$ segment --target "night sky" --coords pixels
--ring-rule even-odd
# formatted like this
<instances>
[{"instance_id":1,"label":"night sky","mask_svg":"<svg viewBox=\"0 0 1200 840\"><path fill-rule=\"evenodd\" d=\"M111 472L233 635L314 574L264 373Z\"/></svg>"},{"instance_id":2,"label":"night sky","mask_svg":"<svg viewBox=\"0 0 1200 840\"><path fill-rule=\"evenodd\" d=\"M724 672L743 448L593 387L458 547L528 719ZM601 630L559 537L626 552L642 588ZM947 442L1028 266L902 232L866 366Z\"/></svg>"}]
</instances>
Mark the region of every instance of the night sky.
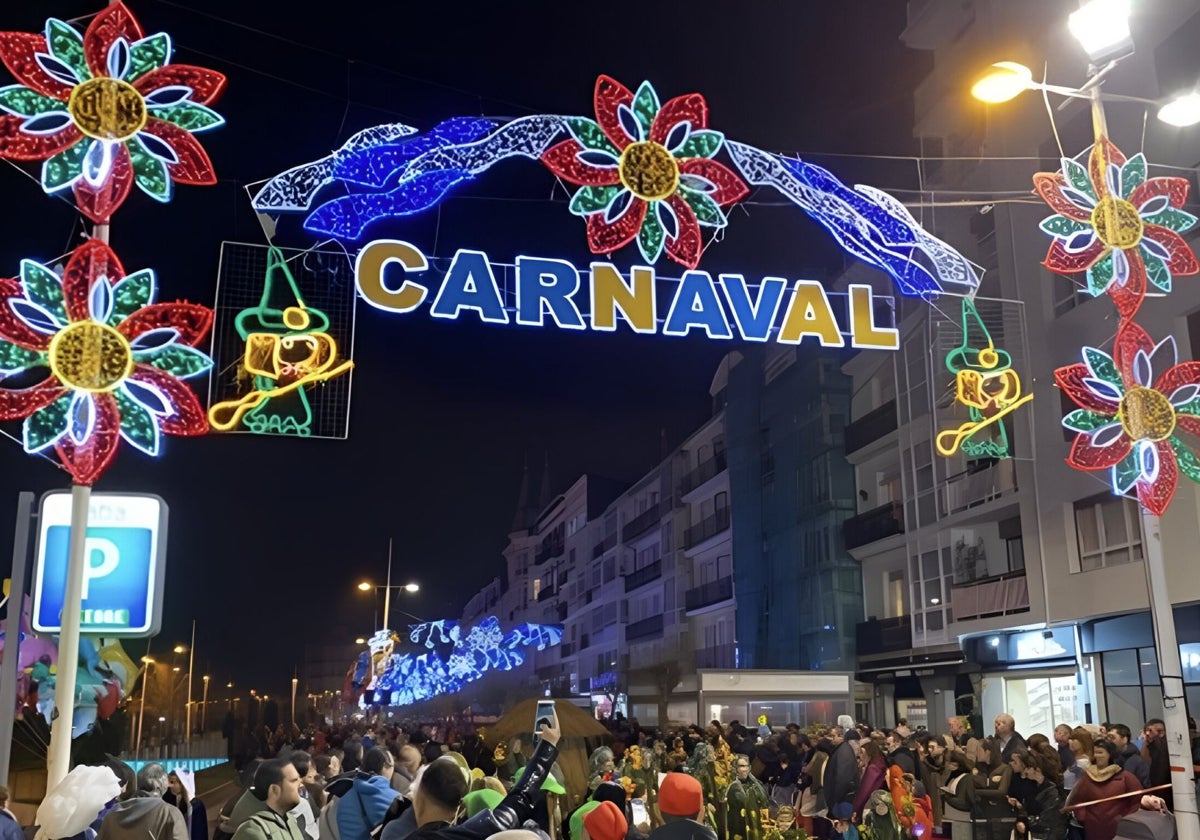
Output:
<instances>
[{"instance_id":1,"label":"night sky","mask_svg":"<svg viewBox=\"0 0 1200 840\"><path fill-rule=\"evenodd\" d=\"M384 578L388 536L396 538L396 578L419 580L423 591L396 604L424 618L456 617L477 588L499 574L525 457L536 480L548 454L555 493L584 471L633 481L658 462L663 438L672 448L710 414L709 383L728 344L618 334L596 335L433 321L424 310L401 317L359 306L350 440L302 440L244 435L167 440L165 458L153 462L125 445L97 490L158 492L171 507L165 619L156 652L184 640L197 619L197 669L265 691L281 691L309 641L348 641L371 630L372 600L353 589L362 577ZM605 4L572 2L301 4L276 0L133 0L131 7L147 32L167 31L176 43L175 61L213 67L229 76L229 88L215 106L229 124L200 137L221 177L217 187L177 187L174 201L163 207L135 192L115 217L111 243L128 270L153 266L160 274L160 300L183 298L212 305L221 240L265 243L244 186L325 154L364 127L401 120L423 131L449 116L556 113L590 115L595 76L607 72L632 89L649 78L663 99L697 90L708 98L711 127L759 148L799 152L845 179L900 191L916 181L912 163L856 156L911 154L911 91L928 66L928 57L900 44L906 4L877 1ZM588 264L583 222L565 211L568 195L537 163L518 158L497 166L424 219L376 224L368 238L408 238L434 257L476 247L505 263L521 252ZM842 257L813 222L769 193L732 212L724 240L706 252L702 269L831 279ZM81 218L69 203L45 197L29 173L0 162L0 193L5 203L0 272L12 276L23 256L50 262L80 242ZM68 474L0 439L0 545L9 546L17 491L67 487ZM5 5L0 29L37 31L48 14L68 20L98 11L100 1L49 0ZM280 223L279 245L311 246L296 217ZM638 261L631 246L614 256L619 267ZM660 274L678 276L663 257Z\"/></svg>"}]
</instances>

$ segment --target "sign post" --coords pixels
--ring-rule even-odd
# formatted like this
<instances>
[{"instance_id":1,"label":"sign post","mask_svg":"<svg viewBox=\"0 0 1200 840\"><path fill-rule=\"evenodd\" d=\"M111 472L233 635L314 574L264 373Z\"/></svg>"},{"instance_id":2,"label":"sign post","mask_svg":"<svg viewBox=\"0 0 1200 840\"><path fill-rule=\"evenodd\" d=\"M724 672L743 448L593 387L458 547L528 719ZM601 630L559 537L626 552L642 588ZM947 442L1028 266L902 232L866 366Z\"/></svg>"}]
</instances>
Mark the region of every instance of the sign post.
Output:
<instances>
[{"instance_id":1,"label":"sign post","mask_svg":"<svg viewBox=\"0 0 1200 840\"><path fill-rule=\"evenodd\" d=\"M20 627L23 613L28 555L29 529L33 510L34 494L27 492L20 492L18 499L13 548L13 558L7 615L7 625L5 643L5 655L0 662L0 709L11 710L16 708L16 689L20 640ZM7 786L11 755L11 748L14 719L13 714L2 714L0 718L0 786Z\"/></svg>"}]
</instances>

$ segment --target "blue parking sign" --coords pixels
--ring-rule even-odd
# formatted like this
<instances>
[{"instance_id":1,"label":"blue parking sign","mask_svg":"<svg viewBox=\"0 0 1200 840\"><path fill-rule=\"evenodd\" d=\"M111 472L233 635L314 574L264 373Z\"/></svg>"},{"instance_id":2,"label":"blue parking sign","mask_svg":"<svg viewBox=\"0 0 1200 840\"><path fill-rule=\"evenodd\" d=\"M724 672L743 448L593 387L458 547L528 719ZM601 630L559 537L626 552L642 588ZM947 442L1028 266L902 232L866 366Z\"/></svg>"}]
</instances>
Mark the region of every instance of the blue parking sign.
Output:
<instances>
[{"instance_id":1,"label":"blue parking sign","mask_svg":"<svg viewBox=\"0 0 1200 840\"><path fill-rule=\"evenodd\" d=\"M89 523L86 540L86 562L82 594L81 632L107 636L129 637L154 635L160 625L166 530L166 505L158 496L121 494L93 494L89 508ZM61 615L66 585L70 535L70 493L50 493L42 499L34 592L32 623L36 632L55 633L61 631Z\"/></svg>"}]
</instances>

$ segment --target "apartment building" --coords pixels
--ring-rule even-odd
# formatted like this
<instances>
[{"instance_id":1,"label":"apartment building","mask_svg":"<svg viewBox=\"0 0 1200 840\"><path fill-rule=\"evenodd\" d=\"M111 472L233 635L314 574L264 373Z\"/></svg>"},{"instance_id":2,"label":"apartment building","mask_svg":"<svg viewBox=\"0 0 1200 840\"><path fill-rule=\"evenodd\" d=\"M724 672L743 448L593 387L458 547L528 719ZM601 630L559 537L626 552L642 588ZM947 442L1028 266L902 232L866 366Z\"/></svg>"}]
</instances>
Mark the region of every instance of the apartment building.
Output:
<instances>
[{"instance_id":1,"label":"apartment building","mask_svg":"<svg viewBox=\"0 0 1200 840\"><path fill-rule=\"evenodd\" d=\"M1112 495L1105 473L1079 474L1063 462L1070 446L1060 420L1069 408L1054 384L1053 369L1079 361L1083 345L1110 349L1116 321L1111 302L1088 295L1077 278L1064 278L1041 267L1049 242L1037 224L1052 212L1029 194L1032 173L1059 168L1059 141L1070 158L1092 143L1092 120L1085 102L1051 100L1054 130L1041 97L1031 93L1003 105L985 106L968 98L970 83L993 61L1014 60L1047 72L1050 83L1076 86L1086 81L1087 59L1065 27L1074 2L948 1L910 2L905 44L931 53L934 67L914 93L915 131L925 152L924 204L917 209L931 229L985 269L977 308L996 345L1008 351L1032 402L1011 416L1006 430L1011 458L939 456L935 436L962 422L945 356L962 341L961 303L946 296L933 305L901 301L902 348L894 354L861 352L843 367L854 383L845 451L857 477L858 511L845 525L846 546L862 566L864 611L858 630L858 677L870 688L864 697L871 720L889 724L898 716L939 729L948 715L973 711L987 721L1001 710L1014 714L1024 734L1050 732L1057 723L1121 721L1135 728L1162 711L1162 696L1147 606L1140 519L1136 501ZM1155 100L1181 81L1200 78L1194 44L1200 30L1200 3L1135 4L1131 27L1136 51L1106 76L1105 90ZM1190 570L1200 527L1195 486L1182 479L1175 503L1161 524L1190 708L1200 711L1200 582ZM1109 137L1130 155L1144 150L1153 175L1187 176L1195 193L1200 131L1162 126L1141 104L1117 103L1107 108ZM1137 318L1156 340L1174 335L1181 359L1200 357L1200 288L1181 277L1169 298L1149 298Z\"/></svg>"}]
</instances>

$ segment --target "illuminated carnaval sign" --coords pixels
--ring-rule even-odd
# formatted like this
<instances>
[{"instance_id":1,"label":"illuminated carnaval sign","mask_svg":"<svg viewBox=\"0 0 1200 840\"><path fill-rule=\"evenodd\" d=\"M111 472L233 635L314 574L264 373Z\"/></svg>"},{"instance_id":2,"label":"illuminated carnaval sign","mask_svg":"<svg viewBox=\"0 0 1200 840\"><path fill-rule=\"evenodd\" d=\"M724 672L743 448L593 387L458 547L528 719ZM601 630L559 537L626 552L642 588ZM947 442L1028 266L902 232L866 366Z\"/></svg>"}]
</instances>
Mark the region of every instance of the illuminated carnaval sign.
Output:
<instances>
[{"instance_id":1,"label":"illuminated carnaval sign","mask_svg":"<svg viewBox=\"0 0 1200 840\"><path fill-rule=\"evenodd\" d=\"M850 347L897 350L899 333L892 325L876 323L876 306L879 300L868 285L850 285L846 296L831 296L818 281L765 277L755 287L741 274L722 274L715 278L708 272L689 269L677 281L660 318L659 288L653 267L635 265L626 277L611 263L595 262L584 272L565 260L527 256L516 257L514 289L502 289L486 252L460 249L444 273L432 271L429 259L415 245L397 240L377 240L362 248L356 260L355 275L358 291L370 304L389 312L411 313L429 302L429 315L453 321L466 313L486 323L542 327L550 322L562 329L614 332L622 319L634 333L684 337L699 330L712 339L798 344L807 338L829 347ZM840 306L830 298L844 298Z\"/></svg>"}]
</instances>

